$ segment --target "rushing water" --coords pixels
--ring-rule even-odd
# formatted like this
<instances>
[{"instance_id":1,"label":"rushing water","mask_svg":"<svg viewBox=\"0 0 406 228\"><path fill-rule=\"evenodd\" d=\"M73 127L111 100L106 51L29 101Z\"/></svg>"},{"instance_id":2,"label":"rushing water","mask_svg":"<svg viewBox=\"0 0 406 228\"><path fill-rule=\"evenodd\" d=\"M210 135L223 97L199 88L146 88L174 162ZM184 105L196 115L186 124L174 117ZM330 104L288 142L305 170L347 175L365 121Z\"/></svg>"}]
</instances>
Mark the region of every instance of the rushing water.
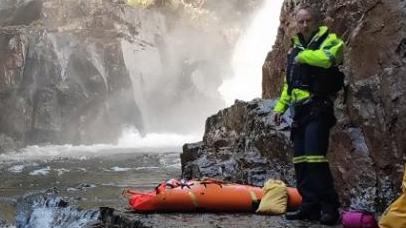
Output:
<instances>
[{"instance_id":1,"label":"rushing water","mask_svg":"<svg viewBox=\"0 0 406 228\"><path fill-rule=\"evenodd\" d=\"M245 33L240 38L234 51L232 62L233 76L231 79L224 81L219 90L228 105L233 104L235 99L239 99L247 101L261 96L262 86L262 66L266 57L267 53L271 50L277 35L277 30L279 26L279 19L280 11L284 0L264 0L264 5L256 15Z\"/></svg>"},{"instance_id":2,"label":"rushing water","mask_svg":"<svg viewBox=\"0 0 406 228\"><path fill-rule=\"evenodd\" d=\"M97 213L90 209L105 206L119 208L127 208L127 201L121 194L124 188L129 188L147 191L153 190L156 185L165 180L172 178L177 178L181 175L179 154L181 145L178 141L186 142L190 140L197 141L192 137L185 137L177 135L148 135L142 138L136 133L129 131L121 138L119 145L65 146L33 146L25 148L17 152L12 152L0 155L0 212L0 218L4 219L9 223L17 223L18 227L36 228L59 227L81 227L85 224L97 218ZM69 203L69 207L56 208L60 201Z\"/></svg>"}]
</instances>

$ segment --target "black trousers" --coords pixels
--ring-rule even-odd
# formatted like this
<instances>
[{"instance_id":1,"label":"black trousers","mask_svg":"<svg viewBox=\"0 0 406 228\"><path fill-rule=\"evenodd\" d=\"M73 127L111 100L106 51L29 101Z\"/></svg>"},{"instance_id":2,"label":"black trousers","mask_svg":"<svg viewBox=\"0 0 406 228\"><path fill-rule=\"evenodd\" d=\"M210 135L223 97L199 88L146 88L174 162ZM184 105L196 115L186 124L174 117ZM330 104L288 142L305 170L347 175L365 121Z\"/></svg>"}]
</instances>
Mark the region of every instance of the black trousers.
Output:
<instances>
[{"instance_id":1,"label":"black trousers","mask_svg":"<svg viewBox=\"0 0 406 228\"><path fill-rule=\"evenodd\" d=\"M331 124L326 119L319 117L311 120L301 126L292 129L291 135L294 145L294 164L297 181L297 187L304 200L300 209L310 213L320 213L321 210L324 213L333 213L340 207L338 196L335 190L332 176L326 154L328 149L330 128Z\"/></svg>"}]
</instances>

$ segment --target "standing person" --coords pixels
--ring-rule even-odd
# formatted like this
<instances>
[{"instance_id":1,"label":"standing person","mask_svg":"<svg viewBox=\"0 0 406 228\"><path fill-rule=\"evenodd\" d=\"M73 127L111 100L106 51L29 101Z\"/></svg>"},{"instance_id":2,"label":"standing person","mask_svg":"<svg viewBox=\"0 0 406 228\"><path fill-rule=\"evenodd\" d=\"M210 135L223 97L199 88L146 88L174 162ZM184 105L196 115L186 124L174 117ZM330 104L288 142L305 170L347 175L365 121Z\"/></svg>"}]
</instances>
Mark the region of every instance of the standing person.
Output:
<instances>
[{"instance_id":1,"label":"standing person","mask_svg":"<svg viewBox=\"0 0 406 228\"><path fill-rule=\"evenodd\" d=\"M274 108L274 121L278 126L281 122L283 113L290 107L293 120L291 130L291 136L294 146L294 155L293 160L298 189L303 198L303 203L297 211L287 213L285 218L289 220L320 220L321 224L330 225L337 224L339 217L338 209L340 205L333 183L333 179L326 156L329 140L329 131L336 121L333 108L334 99L336 94L343 84L343 76L336 66L342 62L343 42L325 26L320 26L319 15L316 10L305 6L300 6L296 12L295 17L298 33L292 39L293 45L288 54L286 76L281 95Z\"/></svg>"}]
</instances>

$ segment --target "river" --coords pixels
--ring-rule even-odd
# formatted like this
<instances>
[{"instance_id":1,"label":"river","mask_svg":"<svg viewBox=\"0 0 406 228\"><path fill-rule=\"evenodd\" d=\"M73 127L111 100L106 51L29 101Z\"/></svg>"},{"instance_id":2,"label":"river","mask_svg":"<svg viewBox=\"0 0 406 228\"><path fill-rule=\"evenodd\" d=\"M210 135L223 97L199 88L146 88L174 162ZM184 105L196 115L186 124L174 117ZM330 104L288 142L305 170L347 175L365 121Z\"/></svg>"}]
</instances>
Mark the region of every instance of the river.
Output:
<instances>
[{"instance_id":1,"label":"river","mask_svg":"<svg viewBox=\"0 0 406 228\"><path fill-rule=\"evenodd\" d=\"M7 224L15 224L19 227L58 227L55 222L62 217L67 217L75 215L71 210L69 215L62 215L51 210L42 210L51 203L56 204L60 201L68 202L71 208L91 209L100 207L127 208L127 201L120 193L126 188L150 191L161 182L171 178L179 178L181 174L179 152L174 149L157 149L123 148L105 145L83 146L66 146L46 146L42 147L34 146L26 148L22 151L9 153L0 155L0 206L0 216ZM41 210L41 215L33 220L34 214ZM70 223L59 226L60 227L76 227ZM98 217L94 216L88 218L89 221ZM44 202L44 196L48 197ZM33 221L27 222L27 218ZM78 227L82 227L75 223Z\"/></svg>"}]
</instances>

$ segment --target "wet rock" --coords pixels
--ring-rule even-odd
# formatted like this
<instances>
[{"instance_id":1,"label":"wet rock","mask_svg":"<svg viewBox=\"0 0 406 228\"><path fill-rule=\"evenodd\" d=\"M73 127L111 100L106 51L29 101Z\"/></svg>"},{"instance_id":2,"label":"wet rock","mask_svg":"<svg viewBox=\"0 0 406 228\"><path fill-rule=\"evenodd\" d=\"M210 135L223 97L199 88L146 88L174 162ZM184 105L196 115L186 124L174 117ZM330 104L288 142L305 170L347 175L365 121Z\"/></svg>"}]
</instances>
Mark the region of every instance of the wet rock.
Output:
<instances>
[{"instance_id":1,"label":"wet rock","mask_svg":"<svg viewBox=\"0 0 406 228\"><path fill-rule=\"evenodd\" d=\"M114 142L121 133L123 125L134 125L142 131L141 116L134 98L129 73L123 58L121 43L124 34L115 26L126 21L117 4L102 2L98 3L70 1L59 2L50 0L34 0L30 1L3 1L0 6L3 15L6 19L2 20L3 26L0 30L0 42L4 48L0 52L1 59L0 82L0 106L3 111L0 118L1 133L16 142L18 147L29 144L55 143L88 144L100 142ZM102 34L95 31L107 31ZM4 152L8 148L2 148ZM127 28L126 32L131 33Z\"/></svg>"},{"instance_id":2,"label":"wet rock","mask_svg":"<svg viewBox=\"0 0 406 228\"><path fill-rule=\"evenodd\" d=\"M7 224L4 220L3 222L0 218L0 227L5 228L15 228L15 226L10 224Z\"/></svg>"},{"instance_id":3,"label":"wet rock","mask_svg":"<svg viewBox=\"0 0 406 228\"><path fill-rule=\"evenodd\" d=\"M0 226L3 227L6 225L6 221L0 217Z\"/></svg>"},{"instance_id":4,"label":"wet rock","mask_svg":"<svg viewBox=\"0 0 406 228\"><path fill-rule=\"evenodd\" d=\"M21 147L22 146L21 142L17 141L16 141L11 137L8 136L4 134L0 134L0 151L9 151L16 150L16 149Z\"/></svg>"},{"instance_id":5,"label":"wet rock","mask_svg":"<svg viewBox=\"0 0 406 228\"><path fill-rule=\"evenodd\" d=\"M29 0L19 1L17 4L13 1L5 0L0 3L0 26L15 25L29 25L34 21L40 19L41 15L42 7L42 1L38 0Z\"/></svg>"},{"instance_id":6,"label":"wet rock","mask_svg":"<svg viewBox=\"0 0 406 228\"><path fill-rule=\"evenodd\" d=\"M314 223L300 221L287 221L281 216L265 216L246 213L244 214L238 213L234 214L218 213L185 213L181 214L177 213L161 213L141 214L109 208L100 208L101 218L101 226L108 228L119 227L135 228L170 227L239 227L306 227L317 228L328 227ZM330 227L341 227L339 226L327 226Z\"/></svg>"},{"instance_id":7,"label":"wet rock","mask_svg":"<svg viewBox=\"0 0 406 228\"><path fill-rule=\"evenodd\" d=\"M293 178L293 167L291 163L292 151L292 146L289 139L288 126L287 121L280 126L276 126L271 119L272 112L271 110L274 104L274 100L255 100L251 102L236 101L234 105L212 116L207 120L203 142L184 145L181 156L182 170L182 176L185 178L199 178L207 176L234 182L243 183L261 186L268 178L281 179L292 185L296 184ZM288 122L288 116L285 115Z\"/></svg>"},{"instance_id":8,"label":"wet rock","mask_svg":"<svg viewBox=\"0 0 406 228\"><path fill-rule=\"evenodd\" d=\"M24 197L17 205L16 227L45 227L43 228L52 227L90 227L98 222L99 218L99 210L96 209L82 210L71 205L57 194L55 191L49 191L44 193L34 194Z\"/></svg>"},{"instance_id":9,"label":"wet rock","mask_svg":"<svg viewBox=\"0 0 406 228\"><path fill-rule=\"evenodd\" d=\"M97 186L93 184L82 183L78 185L79 186L67 188L66 190L71 192L74 191L83 191L90 188L94 188Z\"/></svg>"}]
</instances>

